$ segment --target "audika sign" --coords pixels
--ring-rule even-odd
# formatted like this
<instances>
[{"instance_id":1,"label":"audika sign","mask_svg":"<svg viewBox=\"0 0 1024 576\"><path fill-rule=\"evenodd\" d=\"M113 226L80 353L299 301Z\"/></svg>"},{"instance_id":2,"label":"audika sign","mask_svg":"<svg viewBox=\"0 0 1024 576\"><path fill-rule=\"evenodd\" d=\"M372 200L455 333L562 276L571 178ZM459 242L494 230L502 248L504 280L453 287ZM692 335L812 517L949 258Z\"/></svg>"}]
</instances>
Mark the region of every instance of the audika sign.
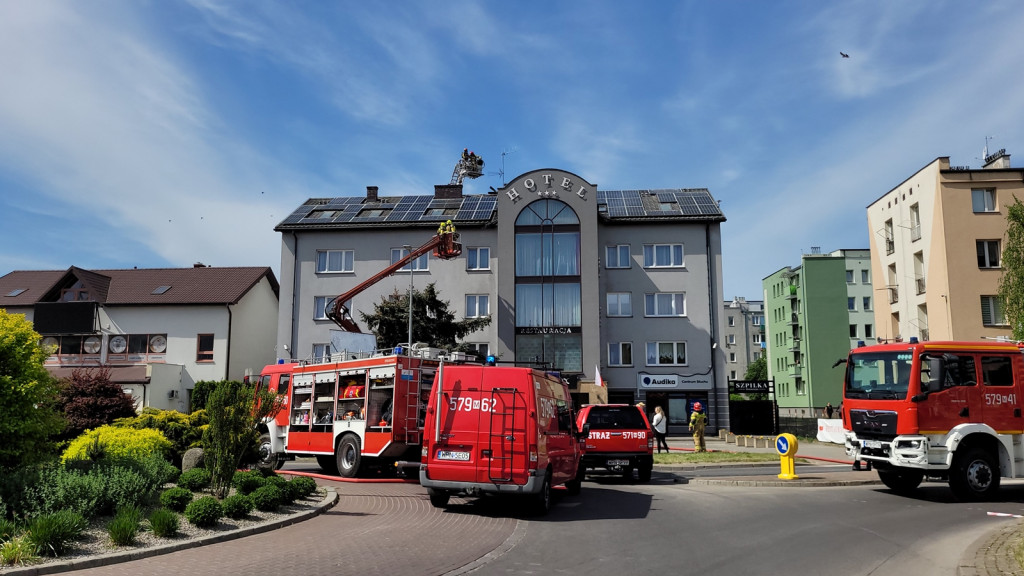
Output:
<instances>
[{"instance_id":1,"label":"audika sign","mask_svg":"<svg viewBox=\"0 0 1024 576\"><path fill-rule=\"evenodd\" d=\"M695 375L687 376L675 374L654 374L638 373L638 387L645 389L665 389L688 390L712 390L712 383L709 375Z\"/></svg>"}]
</instances>

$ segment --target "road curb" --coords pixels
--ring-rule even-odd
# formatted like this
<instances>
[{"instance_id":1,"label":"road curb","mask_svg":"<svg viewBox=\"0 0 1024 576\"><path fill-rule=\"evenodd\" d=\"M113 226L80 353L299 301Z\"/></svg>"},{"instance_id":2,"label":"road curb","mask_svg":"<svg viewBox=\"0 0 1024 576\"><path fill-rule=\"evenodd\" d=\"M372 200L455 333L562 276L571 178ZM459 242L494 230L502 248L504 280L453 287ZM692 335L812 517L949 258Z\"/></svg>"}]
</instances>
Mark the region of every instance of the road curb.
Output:
<instances>
[{"instance_id":1,"label":"road curb","mask_svg":"<svg viewBox=\"0 0 1024 576\"><path fill-rule=\"evenodd\" d=\"M326 495L316 507L263 524L190 540L145 548L146 549L120 551L77 560L51 563L46 565L18 567L10 569L0 569L2 576L34 576L59 573L104 566L147 558L187 549L233 540L277 529L315 517L334 506L338 502L339 496L333 487L325 487Z\"/></svg>"},{"instance_id":2,"label":"road curb","mask_svg":"<svg viewBox=\"0 0 1024 576\"><path fill-rule=\"evenodd\" d=\"M1011 576L1024 574L1014 555L1014 549L1018 542L1021 528L1021 521L1017 520L1006 525L995 528L972 543L960 558L957 569L957 576Z\"/></svg>"}]
</instances>

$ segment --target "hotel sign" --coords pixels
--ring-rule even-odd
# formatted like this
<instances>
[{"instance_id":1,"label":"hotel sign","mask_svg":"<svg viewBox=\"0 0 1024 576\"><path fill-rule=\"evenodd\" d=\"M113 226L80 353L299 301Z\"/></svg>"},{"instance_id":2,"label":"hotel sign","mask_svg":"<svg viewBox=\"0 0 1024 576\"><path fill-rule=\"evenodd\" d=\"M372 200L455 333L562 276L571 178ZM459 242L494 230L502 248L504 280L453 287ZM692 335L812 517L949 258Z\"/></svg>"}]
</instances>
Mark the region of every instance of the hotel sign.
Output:
<instances>
[{"instance_id":1,"label":"hotel sign","mask_svg":"<svg viewBox=\"0 0 1024 576\"><path fill-rule=\"evenodd\" d=\"M566 193L574 194L585 201L590 190L586 186L576 183L570 178L565 176L558 178L551 174L541 174L539 182L533 178L527 178L522 181L521 186L513 186L504 193L514 204L523 199L523 195L529 194L544 198L557 197L560 190Z\"/></svg>"},{"instance_id":2,"label":"hotel sign","mask_svg":"<svg viewBox=\"0 0 1024 576\"><path fill-rule=\"evenodd\" d=\"M581 327L516 327L516 335L556 334L568 334L581 333L582 331Z\"/></svg>"}]
</instances>

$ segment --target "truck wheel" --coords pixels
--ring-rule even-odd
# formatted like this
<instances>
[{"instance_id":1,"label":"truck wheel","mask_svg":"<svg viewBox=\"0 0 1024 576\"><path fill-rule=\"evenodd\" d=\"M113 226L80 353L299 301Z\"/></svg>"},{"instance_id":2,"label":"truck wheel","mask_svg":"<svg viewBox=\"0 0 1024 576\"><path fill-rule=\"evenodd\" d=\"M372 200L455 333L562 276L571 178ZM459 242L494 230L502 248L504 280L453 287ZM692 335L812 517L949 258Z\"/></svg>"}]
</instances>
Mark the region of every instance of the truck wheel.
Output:
<instances>
[{"instance_id":1,"label":"truck wheel","mask_svg":"<svg viewBox=\"0 0 1024 576\"><path fill-rule=\"evenodd\" d=\"M547 515L551 508L551 495L550 472L544 479L540 492L534 497L533 510L534 515L539 516Z\"/></svg>"},{"instance_id":2,"label":"truck wheel","mask_svg":"<svg viewBox=\"0 0 1024 576\"><path fill-rule=\"evenodd\" d=\"M955 496L962 501L978 501L990 499L998 490L1000 483L1000 471L994 456L987 450L975 447L969 449L962 453L958 452L954 457L953 464L949 477L949 485Z\"/></svg>"},{"instance_id":3,"label":"truck wheel","mask_svg":"<svg viewBox=\"0 0 1024 576\"><path fill-rule=\"evenodd\" d=\"M923 480L925 472L917 470L893 469L891 470L878 470L879 477L883 484L897 494L905 495L913 492L920 484Z\"/></svg>"},{"instance_id":4,"label":"truck wheel","mask_svg":"<svg viewBox=\"0 0 1024 576\"><path fill-rule=\"evenodd\" d=\"M567 490L570 495L576 495L580 494L583 480L585 476L585 468L581 465L577 470L576 476L565 484Z\"/></svg>"},{"instance_id":5,"label":"truck wheel","mask_svg":"<svg viewBox=\"0 0 1024 576\"><path fill-rule=\"evenodd\" d=\"M436 508L445 508L449 502L450 494L446 491L432 488L428 488L427 491L431 505Z\"/></svg>"},{"instance_id":6,"label":"truck wheel","mask_svg":"<svg viewBox=\"0 0 1024 576\"><path fill-rule=\"evenodd\" d=\"M336 461L334 456L328 456L318 455L316 458L318 464L324 473L331 475L337 475L338 473Z\"/></svg>"},{"instance_id":7,"label":"truck wheel","mask_svg":"<svg viewBox=\"0 0 1024 576\"><path fill-rule=\"evenodd\" d=\"M265 470L278 470L283 466L284 461L278 458L278 454L272 452L271 445L271 438L269 433L264 433L260 436L258 452L258 458L256 464L257 468Z\"/></svg>"},{"instance_id":8,"label":"truck wheel","mask_svg":"<svg viewBox=\"0 0 1024 576\"><path fill-rule=\"evenodd\" d=\"M642 465L638 469L638 480L643 483L647 483L651 480L652 472L652 465Z\"/></svg>"},{"instance_id":9,"label":"truck wheel","mask_svg":"<svg viewBox=\"0 0 1024 576\"><path fill-rule=\"evenodd\" d=\"M361 463L361 453L359 444L355 437L351 435L346 435L340 441L336 449L335 458L338 472L340 476L347 478L353 478L359 475Z\"/></svg>"}]
</instances>

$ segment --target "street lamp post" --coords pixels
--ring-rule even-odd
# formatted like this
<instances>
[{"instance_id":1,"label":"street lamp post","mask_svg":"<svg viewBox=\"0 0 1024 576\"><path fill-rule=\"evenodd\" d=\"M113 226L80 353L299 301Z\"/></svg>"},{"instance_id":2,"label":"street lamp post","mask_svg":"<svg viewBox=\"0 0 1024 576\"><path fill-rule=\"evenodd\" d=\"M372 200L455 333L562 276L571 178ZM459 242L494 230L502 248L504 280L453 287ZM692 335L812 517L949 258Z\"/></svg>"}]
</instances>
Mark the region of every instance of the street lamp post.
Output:
<instances>
[{"instance_id":1,"label":"street lamp post","mask_svg":"<svg viewBox=\"0 0 1024 576\"><path fill-rule=\"evenodd\" d=\"M409 264L410 284L409 291L408 330L408 346L411 351L413 343L412 337L413 323L413 302L414 278L413 274L414 268L414 262L410 260ZM404 247L407 253L411 253L411 245L405 245Z\"/></svg>"}]
</instances>

